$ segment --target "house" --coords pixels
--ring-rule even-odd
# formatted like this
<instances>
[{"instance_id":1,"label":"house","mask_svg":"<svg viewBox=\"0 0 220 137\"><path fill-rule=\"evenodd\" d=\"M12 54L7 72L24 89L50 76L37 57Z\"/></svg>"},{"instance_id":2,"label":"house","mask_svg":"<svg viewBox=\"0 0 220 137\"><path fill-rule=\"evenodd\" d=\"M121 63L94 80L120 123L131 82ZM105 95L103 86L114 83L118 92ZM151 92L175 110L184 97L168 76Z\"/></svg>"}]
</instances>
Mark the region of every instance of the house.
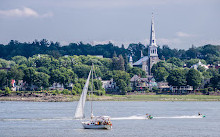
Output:
<instances>
[{"instance_id":1,"label":"house","mask_svg":"<svg viewBox=\"0 0 220 137\"><path fill-rule=\"evenodd\" d=\"M113 77L111 80L104 80L100 81L102 82L102 87L105 89L106 93L117 93L119 89L120 88L116 86L116 82L113 81Z\"/></svg>"},{"instance_id":2,"label":"house","mask_svg":"<svg viewBox=\"0 0 220 137\"><path fill-rule=\"evenodd\" d=\"M170 90L170 85L169 87L168 82L158 82L157 84L157 88L161 90L161 91L166 90L166 91Z\"/></svg>"},{"instance_id":3,"label":"house","mask_svg":"<svg viewBox=\"0 0 220 137\"><path fill-rule=\"evenodd\" d=\"M155 77L148 77L149 81L149 85L148 86L149 90L152 90L154 88L152 87L157 87L157 84L155 79L153 78Z\"/></svg>"},{"instance_id":4,"label":"house","mask_svg":"<svg viewBox=\"0 0 220 137\"><path fill-rule=\"evenodd\" d=\"M134 75L130 80L130 85L133 91L135 90L138 91L146 90L148 87L148 78L142 78L136 75Z\"/></svg>"},{"instance_id":5,"label":"house","mask_svg":"<svg viewBox=\"0 0 220 137\"><path fill-rule=\"evenodd\" d=\"M49 86L49 90L64 90L64 85L59 83L53 83L53 84L50 88Z\"/></svg>"},{"instance_id":6,"label":"house","mask_svg":"<svg viewBox=\"0 0 220 137\"><path fill-rule=\"evenodd\" d=\"M186 86L179 86L181 87L171 86L170 88L173 94L181 94L179 95L184 94L188 94L192 92L193 91L193 87L188 85Z\"/></svg>"}]
</instances>

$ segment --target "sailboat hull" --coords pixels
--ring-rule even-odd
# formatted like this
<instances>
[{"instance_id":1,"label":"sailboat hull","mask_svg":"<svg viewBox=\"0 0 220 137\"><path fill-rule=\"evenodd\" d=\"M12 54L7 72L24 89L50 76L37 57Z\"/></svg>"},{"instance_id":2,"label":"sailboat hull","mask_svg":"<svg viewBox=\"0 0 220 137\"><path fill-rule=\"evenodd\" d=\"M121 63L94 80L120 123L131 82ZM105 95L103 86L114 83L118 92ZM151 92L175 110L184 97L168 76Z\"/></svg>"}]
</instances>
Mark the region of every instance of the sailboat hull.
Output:
<instances>
[{"instance_id":1,"label":"sailboat hull","mask_svg":"<svg viewBox=\"0 0 220 137\"><path fill-rule=\"evenodd\" d=\"M82 123L83 127L86 129L110 129L113 127L110 125L98 125L90 124Z\"/></svg>"}]
</instances>

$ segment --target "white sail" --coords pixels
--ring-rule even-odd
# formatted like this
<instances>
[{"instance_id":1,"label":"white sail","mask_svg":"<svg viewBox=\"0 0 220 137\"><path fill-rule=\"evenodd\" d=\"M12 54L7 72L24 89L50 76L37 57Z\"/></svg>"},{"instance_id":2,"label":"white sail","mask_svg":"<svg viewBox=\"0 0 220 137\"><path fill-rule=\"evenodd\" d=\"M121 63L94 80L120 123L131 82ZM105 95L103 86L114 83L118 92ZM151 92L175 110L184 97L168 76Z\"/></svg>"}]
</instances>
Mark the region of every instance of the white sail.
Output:
<instances>
[{"instance_id":1,"label":"white sail","mask_svg":"<svg viewBox=\"0 0 220 137\"><path fill-rule=\"evenodd\" d=\"M75 116L74 118L79 119L81 119L85 117L84 113L84 109L86 98L87 93L88 89L89 83L91 72L91 71L90 69L89 75L86 82L84 87L79 101L76 109Z\"/></svg>"}]
</instances>

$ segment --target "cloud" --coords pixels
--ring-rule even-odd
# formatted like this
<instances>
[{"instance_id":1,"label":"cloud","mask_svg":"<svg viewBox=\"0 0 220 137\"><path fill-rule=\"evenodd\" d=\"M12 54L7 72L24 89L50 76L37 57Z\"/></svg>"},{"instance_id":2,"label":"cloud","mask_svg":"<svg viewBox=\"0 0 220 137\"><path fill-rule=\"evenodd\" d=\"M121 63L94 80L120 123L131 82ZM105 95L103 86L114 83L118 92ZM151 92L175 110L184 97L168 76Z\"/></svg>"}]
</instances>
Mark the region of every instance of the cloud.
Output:
<instances>
[{"instance_id":1,"label":"cloud","mask_svg":"<svg viewBox=\"0 0 220 137\"><path fill-rule=\"evenodd\" d=\"M191 34L190 34L182 32L178 32L175 34L179 37L195 37L197 35Z\"/></svg>"},{"instance_id":2,"label":"cloud","mask_svg":"<svg viewBox=\"0 0 220 137\"><path fill-rule=\"evenodd\" d=\"M0 16L15 17L50 17L54 15L50 12L44 14L40 14L33 10L33 9L25 7L21 8L23 9L18 9L4 10L0 10Z\"/></svg>"}]
</instances>

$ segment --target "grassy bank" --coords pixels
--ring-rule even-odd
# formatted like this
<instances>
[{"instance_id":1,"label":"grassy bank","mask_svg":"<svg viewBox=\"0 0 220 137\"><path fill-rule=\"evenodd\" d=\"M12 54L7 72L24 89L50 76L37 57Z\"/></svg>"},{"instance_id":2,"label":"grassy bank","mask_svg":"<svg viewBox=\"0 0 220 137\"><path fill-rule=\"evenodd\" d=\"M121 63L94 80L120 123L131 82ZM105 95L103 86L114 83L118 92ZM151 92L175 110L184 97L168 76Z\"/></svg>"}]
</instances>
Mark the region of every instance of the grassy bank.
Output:
<instances>
[{"instance_id":1,"label":"grassy bank","mask_svg":"<svg viewBox=\"0 0 220 137\"><path fill-rule=\"evenodd\" d=\"M104 96L93 96L92 99L96 101L220 101L220 96L204 95L106 95ZM0 97L0 101L25 101L44 102L63 102L78 101L80 96L65 95L47 96L41 95L37 95L39 96L4 96Z\"/></svg>"},{"instance_id":2,"label":"grassy bank","mask_svg":"<svg viewBox=\"0 0 220 137\"><path fill-rule=\"evenodd\" d=\"M220 101L220 96L203 95L109 95L104 97L105 100L116 101ZM97 97L96 100L101 100L104 98L102 97Z\"/></svg>"}]
</instances>

